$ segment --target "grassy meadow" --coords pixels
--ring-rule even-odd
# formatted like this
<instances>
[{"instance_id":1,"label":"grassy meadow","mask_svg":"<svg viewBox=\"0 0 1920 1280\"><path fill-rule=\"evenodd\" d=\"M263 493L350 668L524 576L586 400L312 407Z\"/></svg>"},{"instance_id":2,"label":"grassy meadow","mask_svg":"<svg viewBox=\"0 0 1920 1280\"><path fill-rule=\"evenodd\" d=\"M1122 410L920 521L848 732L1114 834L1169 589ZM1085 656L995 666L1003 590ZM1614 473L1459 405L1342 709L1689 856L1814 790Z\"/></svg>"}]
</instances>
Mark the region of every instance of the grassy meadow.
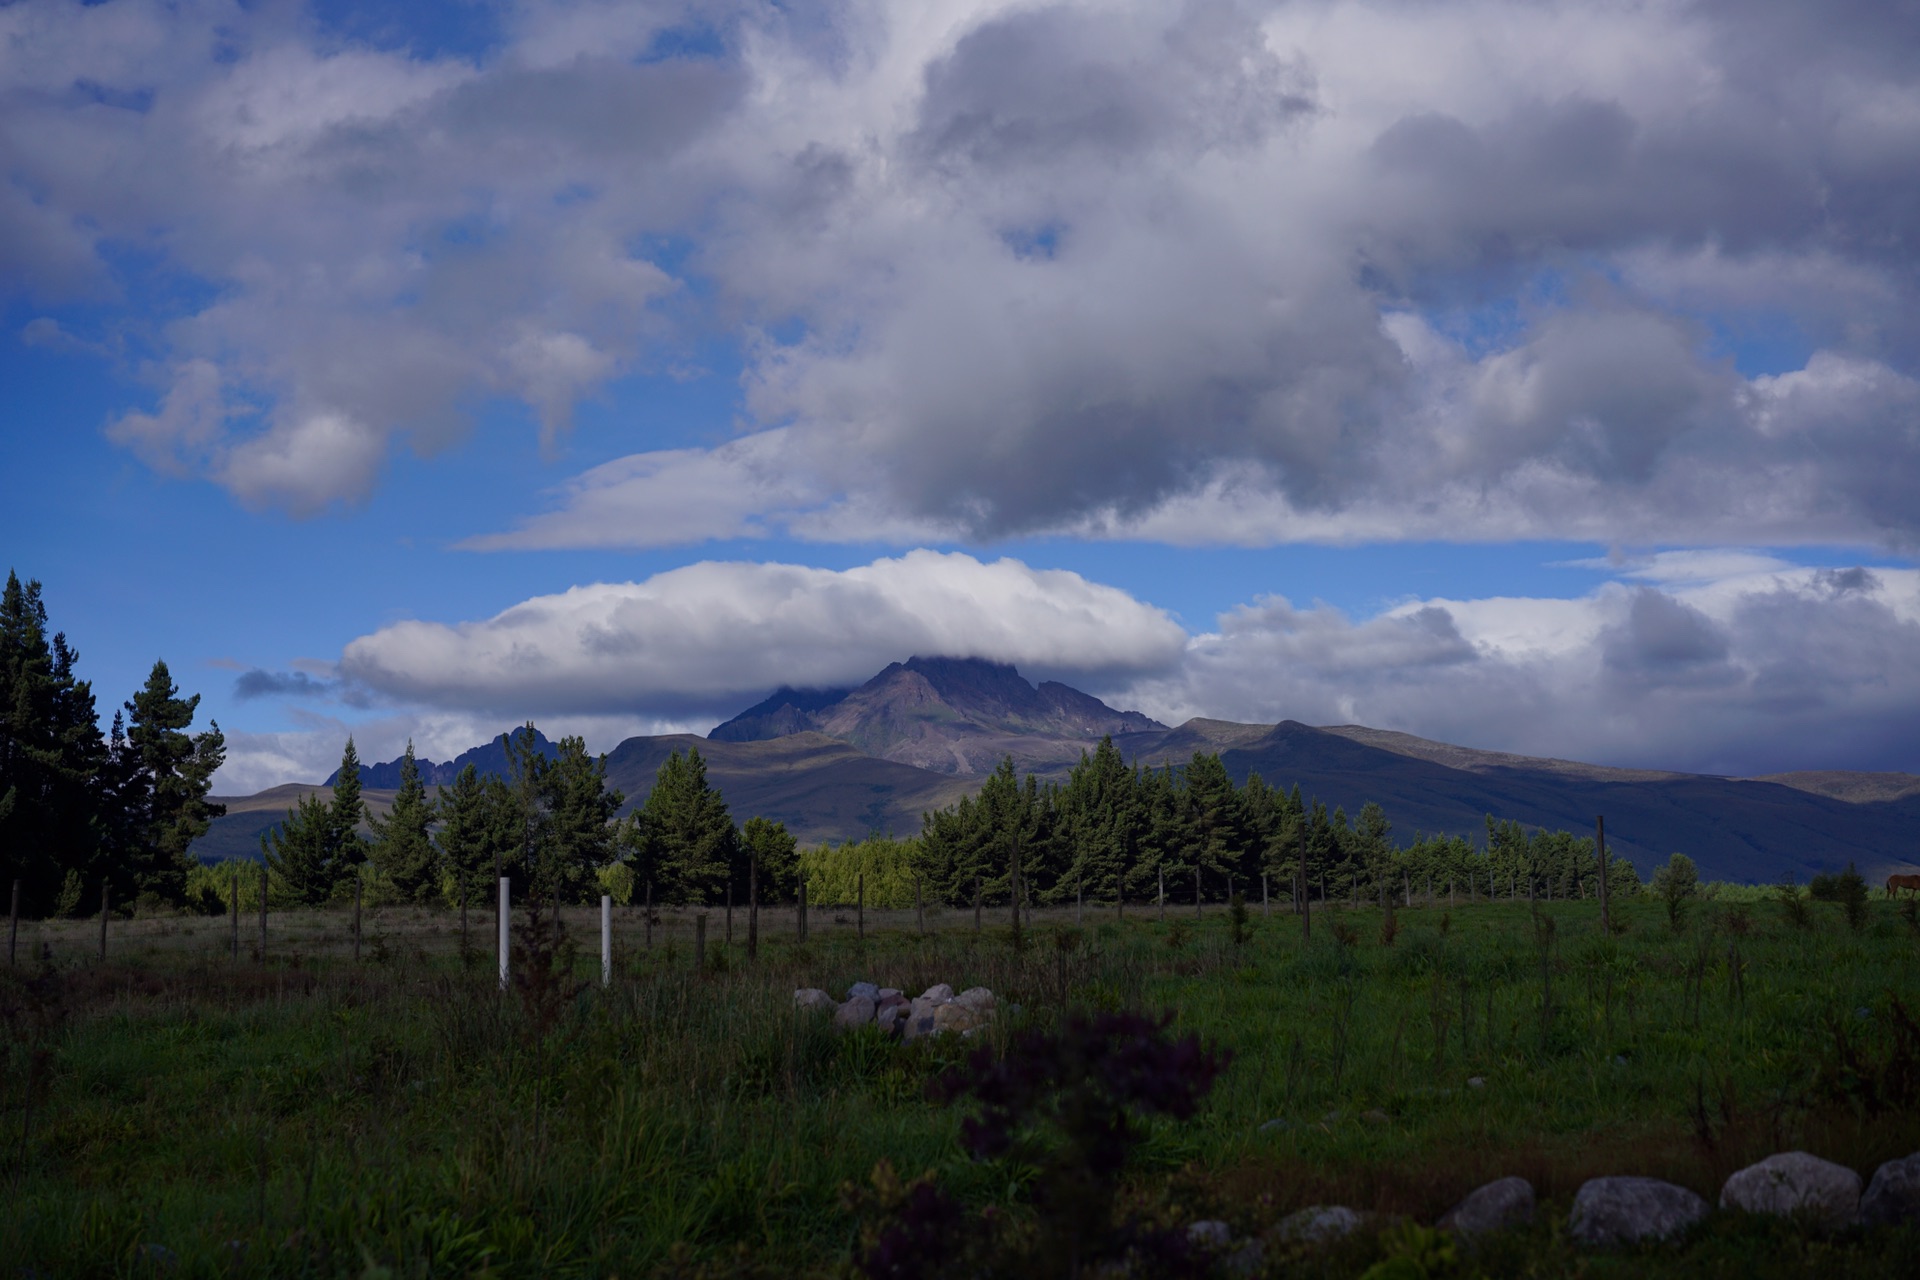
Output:
<instances>
[{"instance_id":1,"label":"grassy meadow","mask_svg":"<svg viewBox=\"0 0 1920 1280\"><path fill-rule=\"evenodd\" d=\"M0 978L6 1041L0 1087L0 1258L8 1276L838 1275L851 1270L863 1224L846 1196L884 1160L908 1177L929 1170L970 1205L1027 1213L1021 1166L969 1161L956 1142L961 1112L926 1100L925 1083L980 1043L843 1035L791 1009L794 987L987 985L1004 1001L989 1041L1076 1009L1163 1011L1234 1055L1199 1116L1155 1124L1127 1176L1128 1204L1167 1223L1215 1216L1252 1235L1306 1204L1339 1203L1428 1223L1479 1182L1514 1172L1532 1179L1544 1207L1535 1227L1452 1257L1407 1256L1403 1234L1369 1232L1332 1248L1268 1245L1265 1267L1280 1275L1495 1275L1920 1274L1920 1233L1912 1228L1820 1238L1791 1224L1717 1215L1685 1241L1621 1254L1581 1255L1562 1238L1565 1207L1584 1178L1617 1172L1667 1177L1714 1200L1727 1173L1774 1151L1803 1148L1861 1171L1920 1149L1920 931L1899 905L1876 900L1860 930L1819 902L1803 925L1751 893L1693 903L1678 931L1651 898L1614 906L1622 932L1603 938L1595 902L1433 904L1394 911L1315 908L1310 942L1290 911L1252 908L1238 933L1226 908L1042 910L1015 938L1003 907L976 933L972 911L865 912L816 908L803 946L790 909L763 911L758 960L745 958L745 912L707 914L707 970L695 972L692 915L663 911L650 936L638 911L617 910L614 982L601 988L597 911L568 911L565 936L579 949L553 978L497 991L488 912L475 911L464 948L457 913L388 908L365 915L357 960L349 911L276 912L261 956L256 916L242 916L237 958L229 920L197 916L113 921L103 962L97 920L22 924L18 967Z\"/></svg>"}]
</instances>

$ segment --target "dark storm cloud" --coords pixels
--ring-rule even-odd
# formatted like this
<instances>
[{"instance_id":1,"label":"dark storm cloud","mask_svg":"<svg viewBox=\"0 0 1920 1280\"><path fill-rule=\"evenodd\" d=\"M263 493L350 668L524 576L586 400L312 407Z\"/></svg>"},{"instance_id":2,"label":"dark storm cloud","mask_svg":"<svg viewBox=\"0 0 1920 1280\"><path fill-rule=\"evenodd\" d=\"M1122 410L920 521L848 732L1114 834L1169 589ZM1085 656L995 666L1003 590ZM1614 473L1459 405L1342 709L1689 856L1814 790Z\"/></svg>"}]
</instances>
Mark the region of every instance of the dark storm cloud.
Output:
<instances>
[{"instance_id":1,"label":"dark storm cloud","mask_svg":"<svg viewBox=\"0 0 1920 1280\"><path fill-rule=\"evenodd\" d=\"M337 688L333 682L317 679L301 671L278 672L256 668L245 671L235 679L234 696L242 701L268 697L331 697Z\"/></svg>"}]
</instances>

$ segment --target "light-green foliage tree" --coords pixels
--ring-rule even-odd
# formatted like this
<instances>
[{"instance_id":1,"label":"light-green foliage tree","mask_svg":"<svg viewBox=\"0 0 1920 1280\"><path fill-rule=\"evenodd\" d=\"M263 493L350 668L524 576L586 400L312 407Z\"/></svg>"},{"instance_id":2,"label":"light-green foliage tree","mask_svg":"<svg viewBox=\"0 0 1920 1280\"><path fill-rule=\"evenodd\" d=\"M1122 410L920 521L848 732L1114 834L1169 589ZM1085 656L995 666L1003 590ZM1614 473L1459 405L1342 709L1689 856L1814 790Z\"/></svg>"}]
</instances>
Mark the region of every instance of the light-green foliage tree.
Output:
<instances>
[{"instance_id":1,"label":"light-green foliage tree","mask_svg":"<svg viewBox=\"0 0 1920 1280\"><path fill-rule=\"evenodd\" d=\"M707 782L705 764L696 748L683 756L675 750L658 770L654 786L647 799L623 829L622 836L642 885L653 884L656 902L710 903L722 898L736 858L738 836L723 797Z\"/></svg>"},{"instance_id":2,"label":"light-green foliage tree","mask_svg":"<svg viewBox=\"0 0 1920 1280\"><path fill-rule=\"evenodd\" d=\"M917 878L924 896L932 897L920 873L921 841L872 836L865 840L812 847L799 852L799 868L806 881L809 904L852 906L861 892L864 876L864 902L873 909L913 907Z\"/></svg>"},{"instance_id":3,"label":"light-green foliage tree","mask_svg":"<svg viewBox=\"0 0 1920 1280\"><path fill-rule=\"evenodd\" d=\"M371 819L373 838L370 852L374 870L396 900L422 905L432 900L440 886L440 868L430 829L436 815L419 773L413 745L410 739L401 761L400 786L388 815Z\"/></svg>"},{"instance_id":4,"label":"light-green foliage tree","mask_svg":"<svg viewBox=\"0 0 1920 1280\"><path fill-rule=\"evenodd\" d=\"M1653 891L1662 901L1666 909L1670 925L1677 930L1681 927L1687 907L1699 891L1699 879L1695 863L1687 856L1676 851L1670 857L1667 863L1656 871L1652 884Z\"/></svg>"}]
</instances>

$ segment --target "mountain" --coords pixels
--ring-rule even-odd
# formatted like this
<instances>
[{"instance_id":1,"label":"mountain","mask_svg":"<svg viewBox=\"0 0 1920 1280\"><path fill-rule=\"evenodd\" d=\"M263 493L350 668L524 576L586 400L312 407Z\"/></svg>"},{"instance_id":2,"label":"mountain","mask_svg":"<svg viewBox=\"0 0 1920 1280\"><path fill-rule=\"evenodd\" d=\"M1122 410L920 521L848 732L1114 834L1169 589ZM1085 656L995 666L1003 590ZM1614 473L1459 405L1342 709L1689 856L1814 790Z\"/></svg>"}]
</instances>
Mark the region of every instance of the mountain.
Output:
<instances>
[{"instance_id":1,"label":"mountain","mask_svg":"<svg viewBox=\"0 0 1920 1280\"><path fill-rule=\"evenodd\" d=\"M509 776L509 771L503 733L483 744L469 749L448 762L437 764L429 759L416 757L416 765L423 783L430 788L441 785L451 786L468 763L474 764L480 776ZM398 790L403 757L397 757L391 761L361 765L359 771L363 788ZM533 738L536 752L549 759L555 758L556 748L544 735L535 728ZM337 768L321 785L330 789L339 778ZM525 732L524 726L507 731L517 736Z\"/></svg>"},{"instance_id":2,"label":"mountain","mask_svg":"<svg viewBox=\"0 0 1920 1280\"><path fill-rule=\"evenodd\" d=\"M947 774L974 775L989 772L1007 755L1026 770L1069 765L1101 738L1164 731L1167 727L1137 712L1118 712L1097 699L1058 682L1028 683L1013 666L979 659L916 656L890 666L854 690L798 691L786 687L710 732L709 739L718 742L763 741L809 730L843 742L870 756Z\"/></svg>"},{"instance_id":3,"label":"mountain","mask_svg":"<svg viewBox=\"0 0 1920 1280\"><path fill-rule=\"evenodd\" d=\"M1127 760L1146 766L1183 765L1197 752L1215 753L1240 784L1253 773L1353 815L1368 801L1381 803L1402 842L1421 832L1484 839L1486 815L1543 828L1591 832L1596 815L1605 815L1610 853L1629 859L1645 877L1673 851L1687 852L1709 879L1766 882L1856 863L1871 879L1910 866L1920 819L1920 775L1810 772L1741 779L1612 767L1469 748L1357 725L1253 724L1194 718L1172 729L1054 682L1033 686L1011 666L974 660L916 657L851 690L779 691L709 734L629 738L607 756L608 783L625 793L625 812L644 802L661 763L674 751L699 750L738 822L756 815L782 820L804 843L919 832L921 815L973 792L1003 756L1049 780L1063 780L1082 752L1109 734ZM291 783L250 797L225 798L229 811L192 850L201 857L253 856L259 839L301 795L326 789ZM423 777L448 781L470 760L484 772L505 772L498 738L439 766L422 762ZM397 761L362 768L369 803L383 810L399 777Z\"/></svg>"}]
</instances>

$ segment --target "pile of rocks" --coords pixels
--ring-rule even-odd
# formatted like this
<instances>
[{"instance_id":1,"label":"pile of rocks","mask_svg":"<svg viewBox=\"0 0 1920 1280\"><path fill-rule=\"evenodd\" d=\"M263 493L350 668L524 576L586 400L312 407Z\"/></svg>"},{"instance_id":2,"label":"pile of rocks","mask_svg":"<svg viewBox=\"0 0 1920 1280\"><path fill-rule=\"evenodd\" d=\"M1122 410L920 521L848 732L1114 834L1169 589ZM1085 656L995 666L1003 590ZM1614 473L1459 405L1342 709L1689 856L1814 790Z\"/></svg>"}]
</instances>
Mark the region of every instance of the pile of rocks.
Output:
<instances>
[{"instance_id":1,"label":"pile of rocks","mask_svg":"<svg viewBox=\"0 0 1920 1280\"><path fill-rule=\"evenodd\" d=\"M831 1012L835 1029L848 1030L872 1024L886 1034L908 1040L945 1033L972 1035L984 1028L996 1011L996 997L987 987L973 987L956 995L948 984L934 984L919 996L909 999L902 991L862 981L850 984L845 1001L836 1001L828 992L814 988L797 989L794 994L795 1008L805 1011Z\"/></svg>"},{"instance_id":2,"label":"pile of rocks","mask_svg":"<svg viewBox=\"0 0 1920 1280\"><path fill-rule=\"evenodd\" d=\"M1719 1197L1722 1210L1791 1216L1819 1230L1920 1222L1920 1153L1882 1164L1863 1190L1857 1172L1800 1151L1773 1155L1728 1177ZM1645 1177L1601 1177L1587 1180L1576 1193L1567 1224L1568 1237L1581 1245L1600 1247L1663 1239L1683 1233L1711 1212L1707 1201L1687 1188ZM1521 1177L1505 1177L1476 1189L1439 1219L1436 1226L1462 1238L1528 1225L1535 1219L1536 1201L1533 1186ZM1341 1206L1315 1205L1287 1216L1265 1235L1269 1242L1322 1242L1343 1237L1368 1226L1382 1227L1394 1219ZM1258 1271L1263 1241L1235 1239L1225 1223L1210 1220L1191 1224L1190 1238L1219 1256L1229 1274Z\"/></svg>"}]
</instances>

